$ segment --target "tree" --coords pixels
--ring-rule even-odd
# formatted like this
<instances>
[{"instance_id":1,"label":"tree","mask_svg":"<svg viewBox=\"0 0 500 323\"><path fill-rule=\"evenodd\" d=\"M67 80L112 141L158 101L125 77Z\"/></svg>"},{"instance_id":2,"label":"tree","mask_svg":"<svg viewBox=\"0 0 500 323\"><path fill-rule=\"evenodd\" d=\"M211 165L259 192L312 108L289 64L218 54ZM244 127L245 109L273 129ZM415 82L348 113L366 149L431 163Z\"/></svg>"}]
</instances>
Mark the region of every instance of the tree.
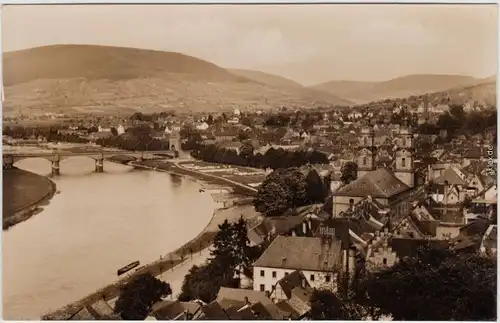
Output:
<instances>
[{"instance_id":1,"label":"tree","mask_svg":"<svg viewBox=\"0 0 500 323\"><path fill-rule=\"evenodd\" d=\"M361 306L349 300L343 300L329 290L314 290L311 301L311 307L310 318L313 320L363 320L363 311Z\"/></svg>"},{"instance_id":2,"label":"tree","mask_svg":"<svg viewBox=\"0 0 500 323\"><path fill-rule=\"evenodd\" d=\"M375 273L369 274L362 284L365 291L366 300L370 305L380 308L384 313L391 314L394 320L424 320L447 321L451 320L464 321L492 320L496 319L496 260L474 254L460 254L448 249L433 247L429 245L418 250L417 255L410 257L405 257L392 267Z\"/></svg>"},{"instance_id":3,"label":"tree","mask_svg":"<svg viewBox=\"0 0 500 323\"><path fill-rule=\"evenodd\" d=\"M324 184L321 178L315 169L311 169L306 177L306 186L307 198L310 203L323 203L327 195L327 192Z\"/></svg>"},{"instance_id":4,"label":"tree","mask_svg":"<svg viewBox=\"0 0 500 323\"><path fill-rule=\"evenodd\" d=\"M186 276L183 283L182 290L179 300L183 301L187 301L195 299L200 299L208 303L215 299L220 288L223 287L238 287L239 283L237 276L237 272L241 266L249 268L255 256L255 250L250 247L247 232L247 222L242 217L237 222L229 223L227 219L219 226L219 230L214 239L213 247L210 253L212 257L206 265L200 267L194 266Z\"/></svg>"},{"instance_id":5,"label":"tree","mask_svg":"<svg viewBox=\"0 0 500 323\"><path fill-rule=\"evenodd\" d=\"M169 284L161 281L151 275L152 274L147 273L139 276L125 285L122 289L115 306L115 313L120 314L121 318L125 320L144 320L150 312L153 304L159 301L164 297L169 296L172 292Z\"/></svg>"},{"instance_id":6,"label":"tree","mask_svg":"<svg viewBox=\"0 0 500 323\"><path fill-rule=\"evenodd\" d=\"M244 141L240 149L240 156L246 159L247 159L252 156L253 156L254 152L254 148L251 142L249 141Z\"/></svg>"},{"instance_id":7,"label":"tree","mask_svg":"<svg viewBox=\"0 0 500 323\"><path fill-rule=\"evenodd\" d=\"M356 163L352 162L346 162L348 163L344 164L341 170L341 180L344 185L346 185L353 181L357 179L358 166Z\"/></svg>"},{"instance_id":8,"label":"tree","mask_svg":"<svg viewBox=\"0 0 500 323\"><path fill-rule=\"evenodd\" d=\"M263 213L268 216L274 216L281 215L290 208L302 206L309 203L307 195L306 184L306 178L298 169L294 168L282 169L276 170L269 174L261 185L253 202L256 211Z\"/></svg>"},{"instance_id":9,"label":"tree","mask_svg":"<svg viewBox=\"0 0 500 323\"><path fill-rule=\"evenodd\" d=\"M219 267L219 263L210 261L206 265L200 266L193 266L185 277L183 283L179 297L179 301L190 301L198 299L204 302L209 303L216 298L220 288L223 286L228 287L238 287L238 281L233 277L232 273L225 272L224 269Z\"/></svg>"},{"instance_id":10,"label":"tree","mask_svg":"<svg viewBox=\"0 0 500 323\"><path fill-rule=\"evenodd\" d=\"M281 183L274 181L269 181L265 180L259 188L257 195L254 200L253 203L256 211L264 214L268 216L274 216L283 214L287 210L291 204L291 196L289 196L288 191L283 187Z\"/></svg>"}]
</instances>

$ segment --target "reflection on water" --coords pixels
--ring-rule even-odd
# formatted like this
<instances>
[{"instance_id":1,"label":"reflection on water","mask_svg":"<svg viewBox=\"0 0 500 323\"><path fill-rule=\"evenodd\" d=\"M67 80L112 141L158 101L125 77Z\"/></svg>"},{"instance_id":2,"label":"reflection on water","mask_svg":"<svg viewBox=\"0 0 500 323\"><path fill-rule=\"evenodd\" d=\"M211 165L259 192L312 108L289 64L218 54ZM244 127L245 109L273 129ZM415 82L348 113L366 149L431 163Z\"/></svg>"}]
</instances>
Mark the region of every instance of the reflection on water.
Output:
<instances>
[{"instance_id":1,"label":"reflection on water","mask_svg":"<svg viewBox=\"0 0 500 323\"><path fill-rule=\"evenodd\" d=\"M52 178L61 193L54 196L43 212L3 233L3 305L4 319L35 319L49 310L57 308L78 299L116 279L116 269L138 259L143 265L177 248L194 237L208 224L215 205L208 194L199 194L199 186L192 181L162 173L145 171L135 171L131 167L105 162L105 173L94 173L95 163L92 159L77 157L64 160L60 163L61 176ZM17 167L44 175L51 174L51 165L49 161L42 159L27 159L16 163Z\"/></svg>"}]
</instances>

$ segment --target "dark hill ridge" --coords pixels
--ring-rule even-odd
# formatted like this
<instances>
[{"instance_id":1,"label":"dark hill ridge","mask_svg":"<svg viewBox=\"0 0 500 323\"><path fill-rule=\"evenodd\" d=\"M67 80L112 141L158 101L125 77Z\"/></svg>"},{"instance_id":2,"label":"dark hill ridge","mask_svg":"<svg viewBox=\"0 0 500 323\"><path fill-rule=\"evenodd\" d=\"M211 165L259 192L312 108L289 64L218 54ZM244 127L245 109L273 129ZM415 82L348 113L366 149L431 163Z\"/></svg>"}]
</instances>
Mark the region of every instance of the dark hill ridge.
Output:
<instances>
[{"instance_id":1,"label":"dark hill ridge","mask_svg":"<svg viewBox=\"0 0 500 323\"><path fill-rule=\"evenodd\" d=\"M75 78L121 80L137 78L154 77L166 77L168 73L193 74L200 80L239 81L244 82L249 81L244 78L236 76L212 63L196 58L178 53L139 49L88 45L54 45L13 52L4 53L4 85L8 86L40 79L62 79Z\"/></svg>"},{"instance_id":2,"label":"dark hill ridge","mask_svg":"<svg viewBox=\"0 0 500 323\"><path fill-rule=\"evenodd\" d=\"M442 75L423 74L419 75L410 75L396 78L391 80L380 82L333 81L324 83L313 86L313 88L331 93L335 95L361 103L386 99L391 98L402 98L411 96L444 91L453 88L468 86L476 84L479 80L470 76L454 75Z\"/></svg>"},{"instance_id":3,"label":"dark hill ridge","mask_svg":"<svg viewBox=\"0 0 500 323\"><path fill-rule=\"evenodd\" d=\"M328 93L301 87L295 88L278 84L268 84L233 74L221 67L203 60L178 53L128 48L86 45L56 45L8 53L4 55L4 74L5 94L4 111L5 115L22 112L27 115L34 115L47 112L68 113L81 113L126 114L137 111L147 112L162 111L166 109L188 112L233 110L235 107L253 109L267 109L285 106L315 107L319 106L344 105L350 102Z\"/></svg>"}]
</instances>

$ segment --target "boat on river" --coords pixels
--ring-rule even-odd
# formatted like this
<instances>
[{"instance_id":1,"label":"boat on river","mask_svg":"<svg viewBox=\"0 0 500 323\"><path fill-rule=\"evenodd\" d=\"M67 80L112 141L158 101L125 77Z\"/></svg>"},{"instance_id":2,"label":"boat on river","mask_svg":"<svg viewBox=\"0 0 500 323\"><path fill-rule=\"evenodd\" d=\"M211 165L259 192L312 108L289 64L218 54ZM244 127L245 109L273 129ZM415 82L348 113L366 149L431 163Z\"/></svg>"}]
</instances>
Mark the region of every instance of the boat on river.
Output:
<instances>
[{"instance_id":1,"label":"boat on river","mask_svg":"<svg viewBox=\"0 0 500 323\"><path fill-rule=\"evenodd\" d=\"M129 271L138 266L139 266L140 262L139 261L135 261L117 270L117 275L119 276Z\"/></svg>"}]
</instances>

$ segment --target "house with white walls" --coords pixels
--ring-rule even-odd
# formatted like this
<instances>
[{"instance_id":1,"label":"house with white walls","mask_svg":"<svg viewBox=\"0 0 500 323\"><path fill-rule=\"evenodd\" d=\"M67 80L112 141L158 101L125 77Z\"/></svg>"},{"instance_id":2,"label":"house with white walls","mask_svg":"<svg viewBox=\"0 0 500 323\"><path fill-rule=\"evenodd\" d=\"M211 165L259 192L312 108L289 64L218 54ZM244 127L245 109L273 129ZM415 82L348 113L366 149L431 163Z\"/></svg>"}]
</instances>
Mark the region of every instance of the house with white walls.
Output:
<instances>
[{"instance_id":1,"label":"house with white walls","mask_svg":"<svg viewBox=\"0 0 500 323\"><path fill-rule=\"evenodd\" d=\"M261 256L253 265L253 278L254 280L253 289L257 291L263 291L271 293L279 280L295 271L300 271L306 279L308 284L314 288L327 288L333 291L337 290L337 281L338 275L342 267L343 255L341 248L341 242L334 238L318 237L284 236L277 236Z\"/></svg>"}]
</instances>

